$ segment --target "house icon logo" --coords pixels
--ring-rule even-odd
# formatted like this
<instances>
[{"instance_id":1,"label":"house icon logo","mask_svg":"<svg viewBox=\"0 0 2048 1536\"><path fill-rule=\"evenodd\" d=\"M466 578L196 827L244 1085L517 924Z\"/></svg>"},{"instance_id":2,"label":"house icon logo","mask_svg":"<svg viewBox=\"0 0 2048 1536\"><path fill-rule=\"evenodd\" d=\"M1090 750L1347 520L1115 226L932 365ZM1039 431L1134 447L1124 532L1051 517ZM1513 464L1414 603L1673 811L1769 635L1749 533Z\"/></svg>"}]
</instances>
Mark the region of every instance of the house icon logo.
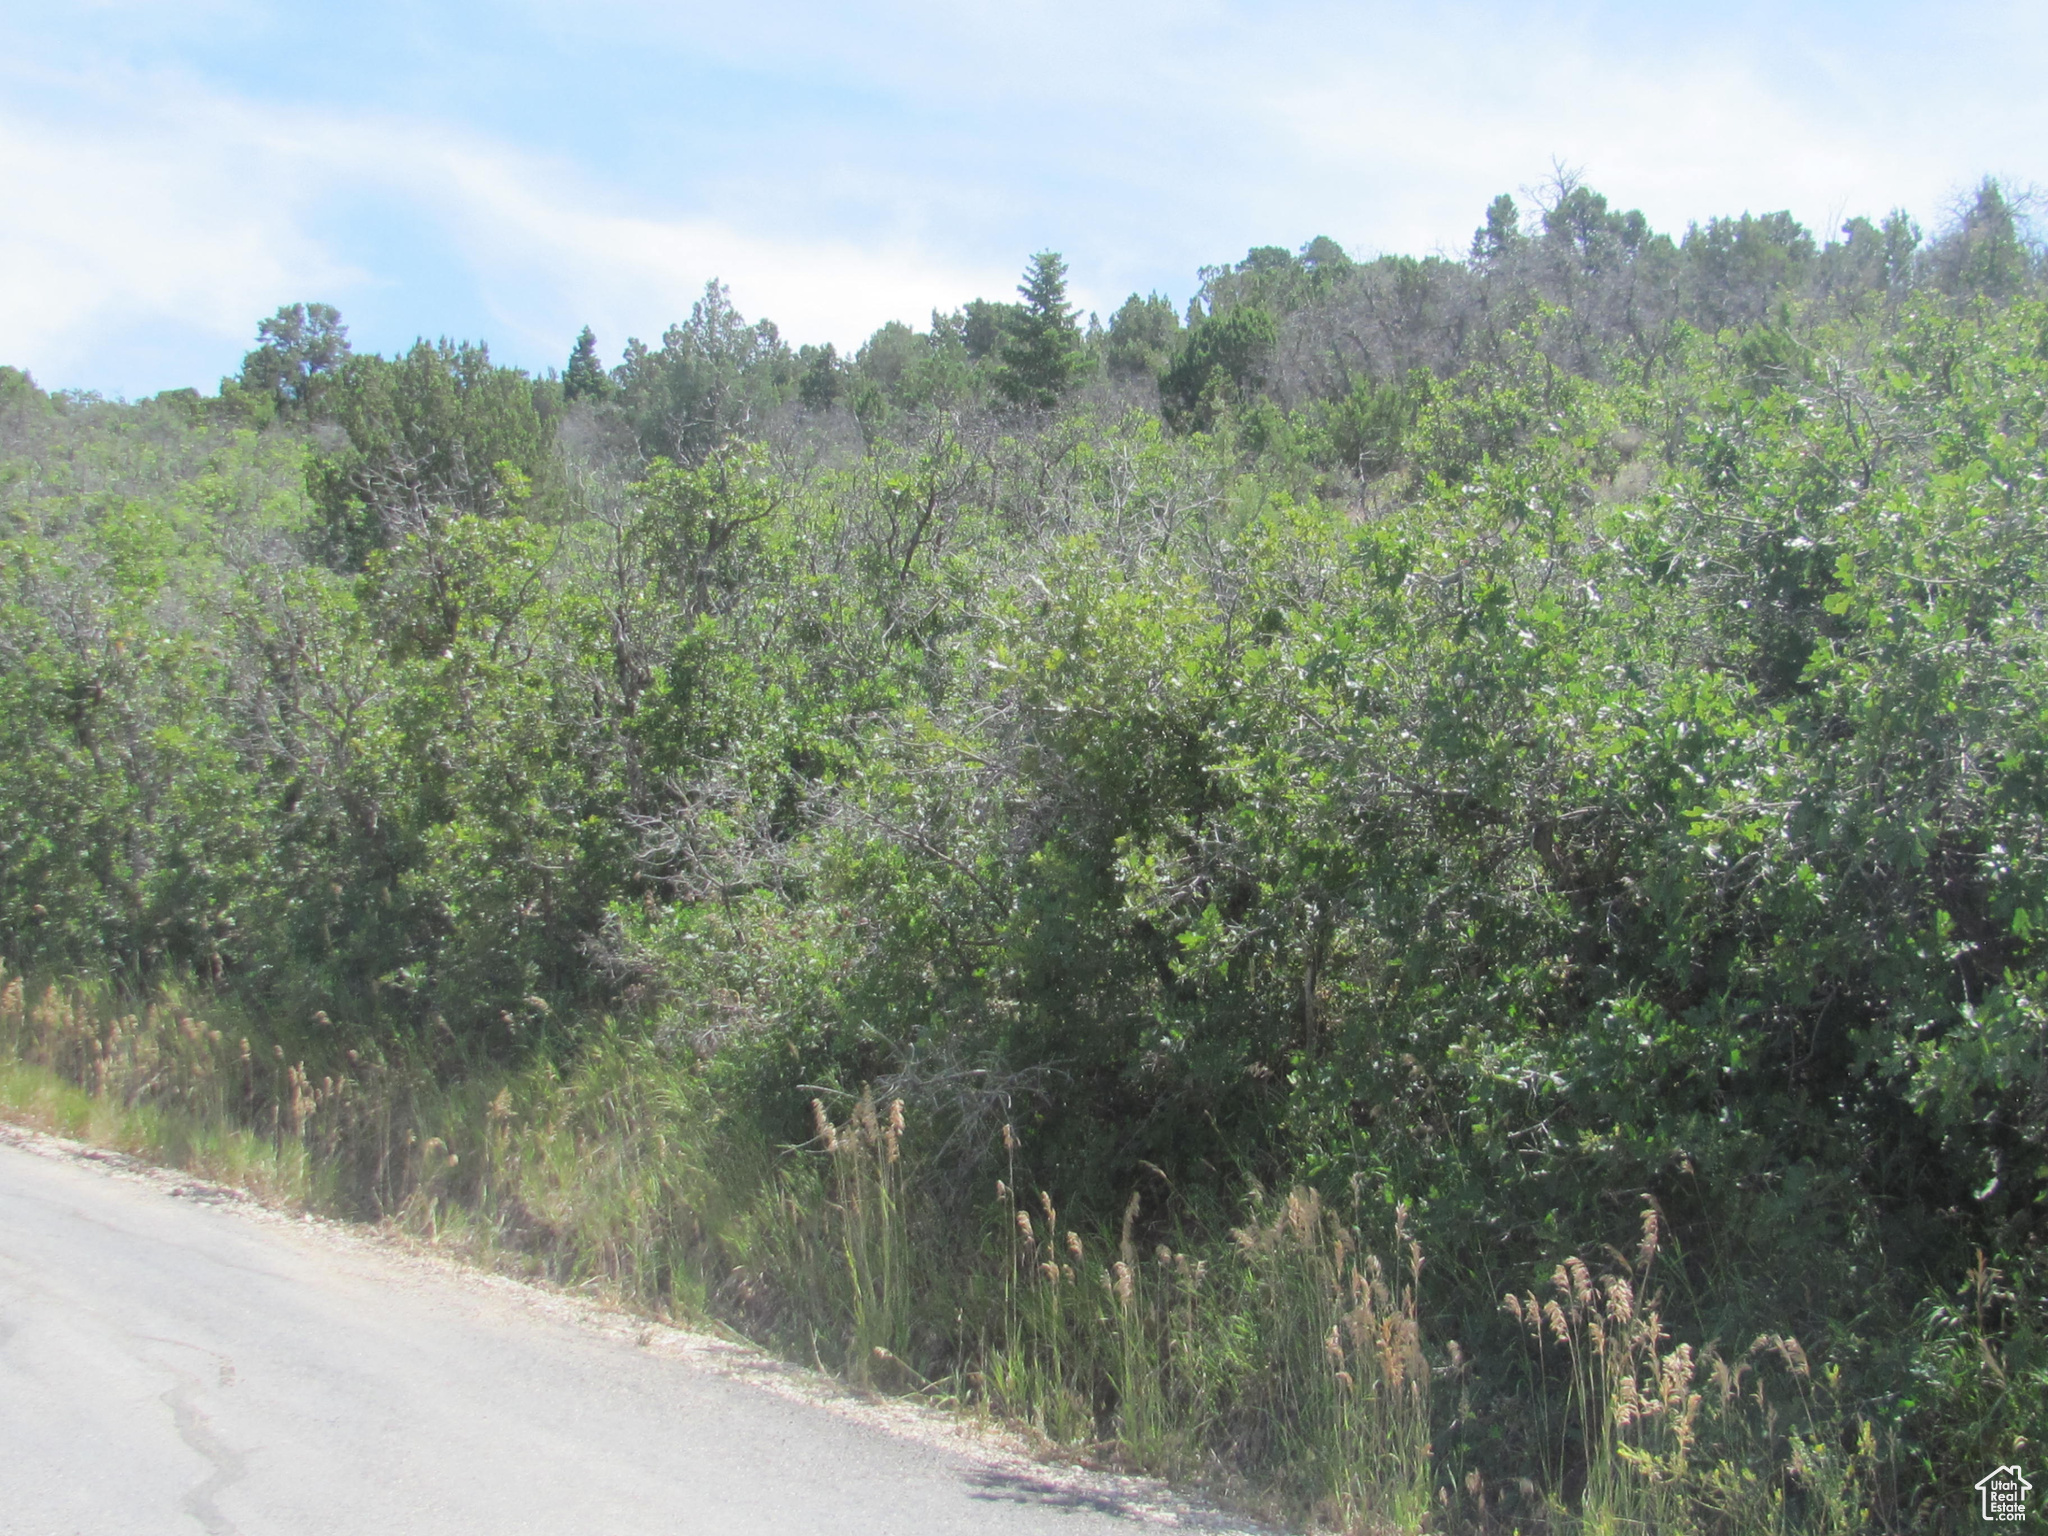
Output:
<instances>
[{"instance_id":1,"label":"house icon logo","mask_svg":"<svg viewBox=\"0 0 2048 1536\"><path fill-rule=\"evenodd\" d=\"M1980 1494L1982 1518L1987 1522L2006 1523L2021 1523L2027 1519L2025 1499L2032 1486L2024 1477L2020 1465L1999 1466L1974 1484Z\"/></svg>"}]
</instances>

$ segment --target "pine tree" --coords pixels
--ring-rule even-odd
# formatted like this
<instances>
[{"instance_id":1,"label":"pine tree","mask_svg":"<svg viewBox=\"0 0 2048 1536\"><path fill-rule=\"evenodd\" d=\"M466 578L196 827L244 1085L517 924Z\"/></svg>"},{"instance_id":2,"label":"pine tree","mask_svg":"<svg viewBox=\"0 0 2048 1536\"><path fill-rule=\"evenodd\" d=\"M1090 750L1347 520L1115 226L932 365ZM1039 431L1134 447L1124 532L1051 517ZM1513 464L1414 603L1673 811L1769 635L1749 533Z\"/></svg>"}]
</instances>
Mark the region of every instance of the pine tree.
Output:
<instances>
[{"instance_id":1,"label":"pine tree","mask_svg":"<svg viewBox=\"0 0 2048 1536\"><path fill-rule=\"evenodd\" d=\"M1521 229L1520 210L1512 197L1504 193L1495 198L1486 210L1486 223L1474 233L1469 257L1476 265L1500 261L1514 253L1526 241Z\"/></svg>"},{"instance_id":2,"label":"pine tree","mask_svg":"<svg viewBox=\"0 0 2048 1536\"><path fill-rule=\"evenodd\" d=\"M563 380L564 398L571 401L583 398L602 401L611 391L611 382L598 359L594 332L586 325L580 333L570 357Z\"/></svg>"},{"instance_id":3,"label":"pine tree","mask_svg":"<svg viewBox=\"0 0 2048 1536\"><path fill-rule=\"evenodd\" d=\"M1002 365L997 380L1000 391L1014 403L1038 409L1053 409L1077 380L1087 361L1076 315L1067 305L1066 266L1058 252L1042 251L1034 255L1018 291L1023 303L1009 319L1008 333L1000 352Z\"/></svg>"}]
</instances>

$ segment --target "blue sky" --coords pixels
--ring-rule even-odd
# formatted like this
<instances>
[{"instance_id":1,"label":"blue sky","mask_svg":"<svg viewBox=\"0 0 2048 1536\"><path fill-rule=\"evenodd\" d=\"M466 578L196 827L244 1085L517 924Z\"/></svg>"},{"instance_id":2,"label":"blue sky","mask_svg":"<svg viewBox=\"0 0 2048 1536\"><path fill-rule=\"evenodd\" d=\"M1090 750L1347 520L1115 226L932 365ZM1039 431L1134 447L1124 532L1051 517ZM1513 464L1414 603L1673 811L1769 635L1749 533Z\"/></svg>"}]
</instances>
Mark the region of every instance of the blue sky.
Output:
<instances>
[{"instance_id":1,"label":"blue sky","mask_svg":"<svg viewBox=\"0 0 2048 1536\"><path fill-rule=\"evenodd\" d=\"M213 382L236 366L260 318L291 299L337 303L358 346L390 351L423 334L487 339L502 361L559 367L579 326L591 323L609 360L632 334L654 339L716 275L747 315L773 317L791 339L855 344L881 322L1010 292L1031 250L1064 251L1078 301L1105 312L1133 289L1189 297L1198 266L1327 233L1356 253L1462 251L1491 196L1540 184L1558 161L1668 230L1714 214L1787 208L1817 230L1901 205L1930 227L1980 175L2048 182L2048 8L2035 4L1418 5L1021 0L1008 4L703 4L612 0L286 5L264 0L0 0L0 361L28 367L43 384L130 395Z\"/></svg>"}]
</instances>

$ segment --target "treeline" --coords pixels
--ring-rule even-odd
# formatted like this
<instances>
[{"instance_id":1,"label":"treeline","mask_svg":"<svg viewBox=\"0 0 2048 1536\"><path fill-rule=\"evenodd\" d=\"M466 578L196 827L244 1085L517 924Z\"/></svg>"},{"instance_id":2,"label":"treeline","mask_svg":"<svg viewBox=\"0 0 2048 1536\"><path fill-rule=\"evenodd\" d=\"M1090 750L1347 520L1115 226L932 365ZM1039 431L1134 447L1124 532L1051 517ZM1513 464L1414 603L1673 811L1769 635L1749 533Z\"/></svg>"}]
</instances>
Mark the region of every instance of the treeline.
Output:
<instances>
[{"instance_id":1,"label":"treeline","mask_svg":"<svg viewBox=\"0 0 2048 1536\"><path fill-rule=\"evenodd\" d=\"M1178 430L1212 428L1219 410L1269 408L1323 469L1376 475L1397 462L1406 391L1500 358L1509 338L1547 306L1570 315L1545 341L1556 365L1589 377L1668 364L1683 333L1770 329L1797 308L1805 318L1866 314L1917 293L2005 301L2031 289L2038 264L2015 209L1995 183L1985 182L1947 230L1930 240L1904 212L1850 220L1823 243L1785 212L1711 219L1675 239L1567 177L1529 216L1506 194L1489 207L1465 258L1388 256L1359 262L1322 236L1293 251L1261 246L1235 264L1205 268L1185 316L1164 296L1132 294L1105 323L1067 310L1064 262L1052 252L1035 257L1015 303L977 299L949 312L934 310L926 330L891 321L848 358L829 345L792 347L770 321L745 322L716 282L655 349L635 337L608 371L588 329L535 405L543 423L566 401L612 406L641 454L692 462L735 433L751 435L793 408L816 414L842 408L871 436L904 416L937 409L1050 408L1077 395L1157 407ZM333 310L318 305L281 313L220 399L257 421L312 413L352 366L345 331ZM482 354L442 344L446 370L467 378ZM384 408L423 405L397 395Z\"/></svg>"},{"instance_id":2,"label":"treeline","mask_svg":"<svg viewBox=\"0 0 2048 1536\"><path fill-rule=\"evenodd\" d=\"M1882 1518L1901 1527L1947 1519L1959 1484L2048 1436L2041 1209L2048 1196L2048 999L2037 927L2048 919L2042 259L1993 183L1931 240L1900 214L1820 242L1784 214L1710 220L1674 240L1567 182L1530 215L1497 199L1465 259L1351 258L1327 239L1208 270L1190 308L1135 295L1101 326L1071 313L1059 257L1035 256L1017 296L883 328L849 359L743 320L713 283L685 321L607 370L586 331L559 376L532 379L465 343L356 354L331 308L281 309L220 393L111 404L0 374L0 956L16 972L200 978L274 1021L295 1057L425 1061L445 1076L576 1054L605 1020L700 1075L729 1112L799 1145L826 1089L906 1100L932 1198L968 1215L1016 1132L1037 1182L1107 1221L1137 1187L1154 1234L1227 1226L1251 1188L1306 1183L1410 1205L1432 1255L1421 1310L1461 1385L1438 1393L1437 1461L1513 1482L1550 1442L1520 1324L1499 1309L1573 1252L1631 1245L1644 1200L1664 1213L1667 1325L1700 1342L1796 1332L1889 1449ZM1592 1451L1574 1440L1552 1491L1573 1499Z\"/></svg>"}]
</instances>

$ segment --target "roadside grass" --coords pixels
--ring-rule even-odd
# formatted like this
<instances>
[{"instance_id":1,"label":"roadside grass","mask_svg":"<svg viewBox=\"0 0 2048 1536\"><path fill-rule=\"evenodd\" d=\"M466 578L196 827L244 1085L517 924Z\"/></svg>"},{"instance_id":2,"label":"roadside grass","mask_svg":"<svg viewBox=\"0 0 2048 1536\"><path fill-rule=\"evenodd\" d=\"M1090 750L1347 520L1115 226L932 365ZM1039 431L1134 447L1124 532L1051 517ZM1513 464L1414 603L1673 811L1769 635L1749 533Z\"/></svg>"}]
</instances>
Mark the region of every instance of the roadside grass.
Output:
<instances>
[{"instance_id":1,"label":"roadside grass","mask_svg":"<svg viewBox=\"0 0 2048 1536\"><path fill-rule=\"evenodd\" d=\"M244 1189L269 1204L311 1208L315 1169L302 1143L279 1144L220 1117L145 1103L130 1106L69 1082L51 1068L14 1060L0 1060L0 1117L16 1124L122 1153L156 1165L186 1171L212 1182Z\"/></svg>"},{"instance_id":2,"label":"roadside grass","mask_svg":"<svg viewBox=\"0 0 2048 1536\"><path fill-rule=\"evenodd\" d=\"M272 1203L393 1224L485 1264L604 1294L655 1317L714 1320L880 1392L915 1394L1028 1429L1050 1448L1205 1485L1287 1523L1344 1532L1835 1533L1893 1525L1882 1509L1888 1447L1794 1339L1768 1334L1738 1354L1669 1339L1653 1281L1661 1234L1652 1208L1636 1253L1560 1265L1550 1289L1502 1299L1529 1350L1528 1401L1512 1404L1541 1465L1498 1487L1434 1452L1435 1430L1473 1412L1461 1346L1431 1333L1419 1299L1428 1256L1404 1209L1368 1220L1358 1188L1341 1211L1312 1189L1249 1193L1239 1226L1142 1244L1143 1192L1107 1227L1071 1220L1051 1193L999 1181L984 1199L926 1185L900 1103L813 1101L810 1141L781 1147L713 1095L700 1073L641 1040L600 1035L566 1067L547 1062L455 1080L265 1028L225 999L164 991L138 1004L87 982L33 985L11 976L0 989L0 1115L245 1189ZM1013 1178L1019 1145L1002 1127Z\"/></svg>"}]
</instances>

